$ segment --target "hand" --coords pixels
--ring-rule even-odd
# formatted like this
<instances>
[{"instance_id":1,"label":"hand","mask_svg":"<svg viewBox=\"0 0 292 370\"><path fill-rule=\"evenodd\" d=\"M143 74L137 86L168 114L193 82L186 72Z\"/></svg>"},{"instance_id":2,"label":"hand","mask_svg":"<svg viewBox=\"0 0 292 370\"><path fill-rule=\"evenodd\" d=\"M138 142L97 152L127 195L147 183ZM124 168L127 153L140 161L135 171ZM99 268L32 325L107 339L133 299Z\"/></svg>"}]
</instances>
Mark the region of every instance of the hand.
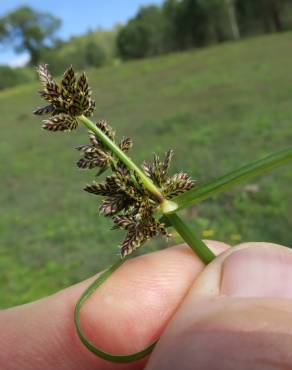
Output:
<instances>
[{"instance_id":1,"label":"hand","mask_svg":"<svg viewBox=\"0 0 292 370\"><path fill-rule=\"evenodd\" d=\"M225 244L211 241L207 244L217 254L225 250L215 261L205 268L188 247L178 246L127 261L111 277L86 303L81 313L82 326L87 336L102 349L115 354L128 353L140 350L158 337L162 336L150 358L124 365L107 362L95 356L84 347L77 336L73 321L73 312L76 301L89 283L90 279L37 302L5 310L0 313L0 370L47 370L140 369L195 369L275 369L292 367L291 347L292 339L292 251L287 248L267 243L249 243L230 249Z\"/></svg>"}]
</instances>

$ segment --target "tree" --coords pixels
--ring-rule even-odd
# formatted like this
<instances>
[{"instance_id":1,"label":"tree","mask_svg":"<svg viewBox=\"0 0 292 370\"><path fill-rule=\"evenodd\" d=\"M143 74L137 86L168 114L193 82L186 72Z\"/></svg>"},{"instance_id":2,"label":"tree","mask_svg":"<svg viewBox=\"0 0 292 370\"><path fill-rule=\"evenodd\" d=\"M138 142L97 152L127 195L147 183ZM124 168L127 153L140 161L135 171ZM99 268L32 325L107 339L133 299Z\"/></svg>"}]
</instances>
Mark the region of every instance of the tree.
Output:
<instances>
[{"instance_id":1,"label":"tree","mask_svg":"<svg viewBox=\"0 0 292 370\"><path fill-rule=\"evenodd\" d=\"M289 25L285 23L285 19L284 15L291 12L291 0L256 0L258 1L250 0L236 0L236 8L239 19L240 25L245 34L263 33L279 32L285 29Z\"/></svg>"},{"instance_id":2,"label":"tree","mask_svg":"<svg viewBox=\"0 0 292 370\"><path fill-rule=\"evenodd\" d=\"M289 0L261 0L259 5L260 5L266 16L270 21L272 24L272 30L277 30L275 31L280 32L284 30L283 22L283 10L286 2L287 4Z\"/></svg>"},{"instance_id":3,"label":"tree","mask_svg":"<svg viewBox=\"0 0 292 370\"><path fill-rule=\"evenodd\" d=\"M92 41L88 41L85 46L84 51L85 63L86 61L87 66L94 67L99 67L105 64L106 59L106 55L104 50L96 42Z\"/></svg>"},{"instance_id":4,"label":"tree","mask_svg":"<svg viewBox=\"0 0 292 370\"><path fill-rule=\"evenodd\" d=\"M162 15L164 19L163 41L165 52L172 51L180 49L180 45L178 39L178 18L180 3L179 5L179 0L165 0L162 6Z\"/></svg>"},{"instance_id":5,"label":"tree","mask_svg":"<svg viewBox=\"0 0 292 370\"><path fill-rule=\"evenodd\" d=\"M35 75L34 71L30 68L26 67L14 68L12 68L6 65L0 65L0 90L12 87L21 84L29 83L35 80Z\"/></svg>"},{"instance_id":6,"label":"tree","mask_svg":"<svg viewBox=\"0 0 292 370\"><path fill-rule=\"evenodd\" d=\"M222 42L231 39L237 39L237 37L234 37L234 29L238 28L236 20L236 14L230 6L231 5L230 0L200 0L200 5L204 11L207 16L206 27L206 31L208 35L208 41ZM230 21L232 17L232 22ZM239 31L236 33L239 34ZM230 19L230 15L232 16Z\"/></svg>"},{"instance_id":7,"label":"tree","mask_svg":"<svg viewBox=\"0 0 292 370\"><path fill-rule=\"evenodd\" d=\"M119 54L123 59L140 58L160 54L164 51L163 44L163 35L164 23L162 11L159 7L153 5L153 6L142 7L136 16L127 23L120 31L117 38L117 46Z\"/></svg>"},{"instance_id":8,"label":"tree","mask_svg":"<svg viewBox=\"0 0 292 370\"><path fill-rule=\"evenodd\" d=\"M62 23L59 19L48 13L38 12L27 6L23 6L8 14L0 19L0 42L5 43L9 42L14 45L15 51L19 53L26 51L30 54L30 63L33 65L38 64L42 50L53 43L55 33Z\"/></svg>"},{"instance_id":9,"label":"tree","mask_svg":"<svg viewBox=\"0 0 292 370\"><path fill-rule=\"evenodd\" d=\"M240 39L240 33L237 18L235 5L235 1L233 0L225 0L226 6L228 11L228 15L230 26L232 36L233 40L237 40Z\"/></svg>"},{"instance_id":10,"label":"tree","mask_svg":"<svg viewBox=\"0 0 292 370\"><path fill-rule=\"evenodd\" d=\"M192 47L200 46L204 46L208 42L209 34L209 19L208 12L204 4L201 0L183 0L179 2L177 18L176 17L177 25L177 36L179 44L181 49L186 49Z\"/></svg>"}]
</instances>

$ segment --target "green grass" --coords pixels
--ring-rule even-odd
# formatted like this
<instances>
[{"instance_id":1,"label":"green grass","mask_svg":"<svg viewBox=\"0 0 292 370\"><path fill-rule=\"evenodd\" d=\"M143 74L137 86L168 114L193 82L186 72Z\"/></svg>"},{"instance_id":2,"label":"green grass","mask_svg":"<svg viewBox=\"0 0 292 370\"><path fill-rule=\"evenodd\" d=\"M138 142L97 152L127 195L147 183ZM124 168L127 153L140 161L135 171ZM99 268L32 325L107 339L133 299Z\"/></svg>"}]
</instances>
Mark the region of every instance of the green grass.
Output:
<instances>
[{"instance_id":1,"label":"green grass","mask_svg":"<svg viewBox=\"0 0 292 370\"><path fill-rule=\"evenodd\" d=\"M97 103L96 117L108 119L121 135L131 135L134 139L133 157L139 162L150 157L153 152L162 153L170 147L176 151L173 170L184 169L200 182L222 174L248 162L291 144L292 138L292 32L279 35L256 38L197 51L180 53L88 72ZM98 215L96 198L82 191L82 187L93 178L94 172L78 170L74 165L79 156L72 148L87 142L85 129L71 134L49 133L41 130L39 120L30 113L40 102L36 92L40 87L36 84L11 89L0 93L1 129L0 152L0 210L0 307L23 303L43 296L89 276L117 258L117 245L122 235L109 230L109 221ZM186 216L197 230L205 235L233 244L239 241L270 241L292 246L292 166L282 168L253 182L235 188L186 212ZM143 253L164 246L164 242L157 241L143 248ZM175 235L171 243L178 241Z\"/></svg>"}]
</instances>

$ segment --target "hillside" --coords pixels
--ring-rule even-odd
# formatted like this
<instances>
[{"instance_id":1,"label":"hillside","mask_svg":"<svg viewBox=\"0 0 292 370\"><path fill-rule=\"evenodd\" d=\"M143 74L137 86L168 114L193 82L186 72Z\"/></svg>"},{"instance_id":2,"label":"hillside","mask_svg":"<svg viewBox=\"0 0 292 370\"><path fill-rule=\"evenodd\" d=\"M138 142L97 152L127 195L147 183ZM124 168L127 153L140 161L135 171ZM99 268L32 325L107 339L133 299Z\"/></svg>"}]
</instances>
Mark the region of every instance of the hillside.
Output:
<instances>
[{"instance_id":1,"label":"hillside","mask_svg":"<svg viewBox=\"0 0 292 370\"><path fill-rule=\"evenodd\" d=\"M75 69L78 70L89 67L101 67L101 66L114 64L117 52L116 49L116 39L119 28L118 26L112 30L100 30L92 31L80 36L76 36L54 48L43 51L41 56L42 62L50 64L53 73L63 73L63 70L67 68L68 65L74 63Z\"/></svg>"},{"instance_id":2,"label":"hillside","mask_svg":"<svg viewBox=\"0 0 292 370\"><path fill-rule=\"evenodd\" d=\"M176 153L173 170L184 169L201 181L220 175L245 163L292 144L292 47L292 32L279 35L256 38L201 50L181 53L89 71L89 77L97 103L96 118L107 118L120 135L130 135L134 140L133 156L138 162L150 157L153 152L162 153L171 147ZM80 189L93 177L93 173L79 170L73 165L79 156L73 148L87 142L86 133L52 134L41 130L39 121L30 112L41 103L37 95L38 84L19 87L0 93L1 129L0 154L0 203L1 207L0 228L0 307L22 303L43 296L89 276L115 259L120 235L109 231L109 223L102 217L98 217L96 199ZM287 166L253 182L236 188L200 205L185 216L192 217L192 223L204 236L221 240L234 244L248 240L277 242L292 246L292 170ZM160 241L143 248L144 253L164 243Z\"/></svg>"}]
</instances>

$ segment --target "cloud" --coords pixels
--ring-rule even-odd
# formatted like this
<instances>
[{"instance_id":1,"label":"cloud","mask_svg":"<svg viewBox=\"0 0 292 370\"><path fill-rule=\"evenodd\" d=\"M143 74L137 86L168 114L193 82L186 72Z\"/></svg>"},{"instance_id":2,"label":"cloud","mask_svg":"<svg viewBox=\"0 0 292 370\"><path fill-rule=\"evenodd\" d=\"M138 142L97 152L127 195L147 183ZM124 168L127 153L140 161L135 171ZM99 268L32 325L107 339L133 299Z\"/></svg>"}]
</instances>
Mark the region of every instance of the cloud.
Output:
<instances>
[{"instance_id":1,"label":"cloud","mask_svg":"<svg viewBox=\"0 0 292 370\"><path fill-rule=\"evenodd\" d=\"M29 60L29 55L27 54L22 54L14 58L10 61L8 63L9 66L14 68L19 67L21 67L25 65Z\"/></svg>"}]
</instances>

